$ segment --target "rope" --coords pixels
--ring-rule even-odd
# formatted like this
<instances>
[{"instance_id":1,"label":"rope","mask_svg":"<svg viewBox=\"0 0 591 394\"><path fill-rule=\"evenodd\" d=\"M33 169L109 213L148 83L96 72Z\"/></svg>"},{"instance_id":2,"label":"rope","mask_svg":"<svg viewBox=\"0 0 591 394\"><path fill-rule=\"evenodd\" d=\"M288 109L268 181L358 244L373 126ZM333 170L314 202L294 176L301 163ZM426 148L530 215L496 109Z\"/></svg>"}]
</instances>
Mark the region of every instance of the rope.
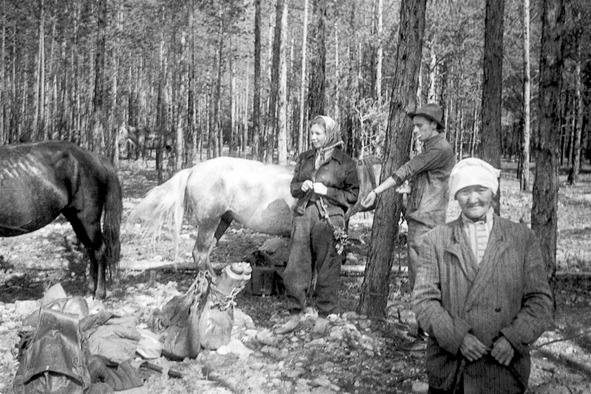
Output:
<instances>
[{"instance_id":1,"label":"rope","mask_svg":"<svg viewBox=\"0 0 591 394\"><path fill-rule=\"evenodd\" d=\"M333 237L335 241L335 248L338 255L341 255L343 252L348 240L348 235L345 229L342 229L334 225L329 216L327 206L322 197L318 197L319 207L320 207L319 211L321 215L327 222L333 233Z\"/></svg>"}]
</instances>

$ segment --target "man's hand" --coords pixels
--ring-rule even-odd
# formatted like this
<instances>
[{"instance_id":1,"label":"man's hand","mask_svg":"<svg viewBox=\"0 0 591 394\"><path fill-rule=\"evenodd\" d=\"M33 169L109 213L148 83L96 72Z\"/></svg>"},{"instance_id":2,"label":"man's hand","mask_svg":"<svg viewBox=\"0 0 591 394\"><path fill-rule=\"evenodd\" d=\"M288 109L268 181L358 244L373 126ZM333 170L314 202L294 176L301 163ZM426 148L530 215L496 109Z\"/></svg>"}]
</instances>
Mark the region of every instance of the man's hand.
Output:
<instances>
[{"instance_id":1,"label":"man's hand","mask_svg":"<svg viewBox=\"0 0 591 394\"><path fill-rule=\"evenodd\" d=\"M502 335L493 345L493 350L492 348L491 355L501 364L507 366L509 365L514 355L514 350L512 346L508 340Z\"/></svg>"},{"instance_id":2,"label":"man's hand","mask_svg":"<svg viewBox=\"0 0 591 394\"><path fill-rule=\"evenodd\" d=\"M315 193L321 195L326 195L328 190L326 186L319 182L317 182L313 184L313 188Z\"/></svg>"},{"instance_id":3,"label":"man's hand","mask_svg":"<svg viewBox=\"0 0 591 394\"><path fill-rule=\"evenodd\" d=\"M467 334L464 338L460 347L461 352L465 358L472 362L477 360L487 353L489 349L472 334Z\"/></svg>"},{"instance_id":4,"label":"man's hand","mask_svg":"<svg viewBox=\"0 0 591 394\"><path fill-rule=\"evenodd\" d=\"M361 202L361 205L366 208L372 206L374 203L376 199L376 192L372 190Z\"/></svg>"},{"instance_id":5,"label":"man's hand","mask_svg":"<svg viewBox=\"0 0 591 394\"><path fill-rule=\"evenodd\" d=\"M307 192L307 191L312 189L313 187L313 183L311 180L307 180L302 183L301 188L302 191Z\"/></svg>"}]
</instances>

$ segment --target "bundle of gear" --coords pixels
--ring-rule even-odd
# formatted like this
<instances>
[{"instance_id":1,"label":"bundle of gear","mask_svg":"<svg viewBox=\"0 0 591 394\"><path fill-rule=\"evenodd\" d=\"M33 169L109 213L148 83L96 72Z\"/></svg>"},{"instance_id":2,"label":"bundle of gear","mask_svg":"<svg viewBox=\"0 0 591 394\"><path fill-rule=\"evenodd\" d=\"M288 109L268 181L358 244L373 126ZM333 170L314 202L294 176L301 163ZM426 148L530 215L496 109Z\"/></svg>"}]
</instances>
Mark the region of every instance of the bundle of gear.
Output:
<instances>
[{"instance_id":1,"label":"bundle of gear","mask_svg":"<svg viewBox=\"0 0 591 394\"><path fill-rule=\"evenodd\" d=\"M144 360L163 356L175 360L196 357L202 349L215 350L229 343L234 321L234 299L250 279L252 269L248 263L234 263L222 271L221 275L214 280L209 273L201 271L185 295L175 297L153 313L148 325L153 331L137 329L134 317L117 316L107 310L90 315L88 305L84 297L67 297L60 284L49 289L41 302L39 310L24 320L20 335L19 354L19 367L12 383L16 394L43 393L65 393L106 394L144 386L140 371L147 370L162 372L161 368ZM170 377L182 377L176 371L168 371Z\"/></svg>"},{"instance_id":2,"label":"bundle of gear","mask_svg":"<svg viewBox=\"0 0 591 394\"><path fill-rule=\"evenodd\" d=\"M196 279L185 294L173 298L159 310L155 311L149 322L149 327L161 335L163 344L162 354L166 357L175 360L181 360L187 357L194 358L202 349L215 350L230 342L234 318L235 297L244 287L251 277L252 267L247 263L233 263L224 269L219 277L214 281L209 273L205 271L199 272Z\"/></svg>"}]
</instances>

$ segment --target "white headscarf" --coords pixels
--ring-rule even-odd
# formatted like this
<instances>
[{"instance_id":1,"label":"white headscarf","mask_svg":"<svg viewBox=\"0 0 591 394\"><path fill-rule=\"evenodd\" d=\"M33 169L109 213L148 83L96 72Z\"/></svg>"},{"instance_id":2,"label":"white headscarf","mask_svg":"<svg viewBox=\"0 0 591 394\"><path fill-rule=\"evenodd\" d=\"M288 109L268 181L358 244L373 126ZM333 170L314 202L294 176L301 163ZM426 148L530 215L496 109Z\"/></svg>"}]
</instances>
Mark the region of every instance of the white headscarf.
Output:
<instances>
[{"instance_id":1,"label":"white headscarf","mask_svg":"<svg viewBox=\"0 0 591 394\"><path fill-rule=\"evenodd\" d=\"M459 161L452 170L449 181L450 191L450 195L454 197L459 190L469 186L475 186L477 185L486 187L492 190L493 194L496 194L499 186L498 180L500 176L501 171L483 160L475 158L469 158Z\"/></svg>"}]
</instances>

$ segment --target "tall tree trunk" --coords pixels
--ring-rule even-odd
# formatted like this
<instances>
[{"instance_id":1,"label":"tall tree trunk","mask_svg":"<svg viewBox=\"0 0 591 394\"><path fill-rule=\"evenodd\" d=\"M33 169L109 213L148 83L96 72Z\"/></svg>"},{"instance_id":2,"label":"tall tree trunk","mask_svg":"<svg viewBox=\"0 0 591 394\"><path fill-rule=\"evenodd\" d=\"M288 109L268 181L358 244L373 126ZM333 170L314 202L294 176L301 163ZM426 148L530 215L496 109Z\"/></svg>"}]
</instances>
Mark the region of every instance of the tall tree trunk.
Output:
<instances>
[{"instance_id":1,"label":"tall tree trunk","mask_svg":"<svg viewBox=\"0 0 591 394\"><path fill-rule=\"evenodd\" d=\"M340 123L340 115L339 111L340 105L340 89L341 87L340 82L341 78L340 75L339 52L339 27L338 18L335 17L334 23L335 43L335 62L334 66L335 74L335 88L333 108L333 117L337 123Z\"/></svg>"},{"instance_id":2,"label":"tall tree trunk","mask_svg":"<svg viewBox=\"0 0 591 394\"><path fill-rule=\"evenodd\" d=\"M228 59L229 65L230 91L230 129L229 152L231 157L236 147L236 141L237 131L236 127L237 123L237 105L238 95L236 91L236 82L235 67L233 59L232 33L230 33L229 46L229 55Z\"/></svg>"},{"instance_id":3,"label":"tall tree trunk","mask_svg":"<svg viewBox=\"0 0 591 394\"><path fill-rule=\"evenodd\" d=\"M539 79L539 103L538 142L536 146L536 165L533 189L533 199L531 219L533 229L540 239L545 260L549 274L553 276L556 270L557 213L558 201L558 171L559 135L556 131L560 125L560 96L564 64L562 31L564 27L564 0L543 0L542 7L542 30Z\"/></svg>"},{"instance_id":4,"label":"tall tree trunk","mask_svg":"<svg viewBox=\"0 0 591 394\"><path fill-rule=\"evenodd\" d=\"M6 101L7 93L6 71L7 69L6 60L6 29L7 25L6 14L6 0L2 0L2 26L0 52L0 145L9 142L6 133L6 121L8 117L6 110L8 106Z\"/></svg>"},{"instance_id":5,"label":"tall tree trunk","mask_svg":"<svg viewBox=\"0 0 591 394\"><path fill-rule=\"evenodd\" d=\"M376 72L375 95L378 104L381 104L382 100L382 74L383 52L383 0L378 0L377 13L377 31L378 41L376 59Z\"/></svg>"},{"instance_id":6,"label":"tall tree trunk","mask_svg":"<svg viewBox=\"0 0 591 394\"><path fill-rule=\"evenodd\" d=\"M381 180L387 177L408 160L411 144L412 124L407 114L416 108L416 94L425 26L426 0L402 0L400 11L400 23L394 73L396 77L392 91L386 141L386 156L381 175ZM402 198L392 188L380 195L374 216L369 254L358 307L358 311L372 317L385 317L389 289L391 268L393 263L394 240L397 238L399 229L398 224L402 209Z\"/></svg>"},{"instance_id":7,"label":"tall tree trunk","mask_svg":"<svg viewBox=\"0 0 591 394\"><path fill-rule=\"evenodd\" d=\"M519 173L520 185L520 189L524 191L528 190L530 186L530 151L531 121L531 108L530 104L531 94L530 52L530 0L523 0L523 48L524 46L523 55L523 126L521 146L520 175Z\"/></svg>"},{"instance_id":8,"label":"tall tree trunk","mask_svg":"<svg viewBox=\"0 0 591 394\"><path fill-rule=\"evenodd\" d=\"M255 8L254 33L254 70L253 105L253 127L252 150L252 158L255 159L259 156L260 133L261 111L260 113L261 75L261 34L260 30L261 26L261 0L254 0Z\"/></svg>"},{"instance_id":9,"label":"tall tree trunk","mask_svg":"<svg viewBox=\"0 0 591 394\"><path fill-rule=\"evenodd\" d=\"M245 152L246 154L246 147L248 143L248 129L249 121L248 123L249 117L248 118L249 110L248 112L249 104L249 79L247 74L246 82L245 86L243 110L243 120L242 118L243 126L243 136L241 145L241 149L242 157L246 157Z\"/></svg>"},{"instance_id":10,"label":"tall tree trunk","mask_svg":"<svg viewBox=\"0 0 591 394\"><path fill-rule=\"evenodd\" d=\"M282 37L284 35L282 31L282 21L285 5L285 0L276 0L275 25L274 39L272 49L272 57L270 73L270 81L269 106L267 110L267 115L265 124L266 136L266 161L272 164L277 132L277 107L279 87L280 60L283 42Z\"/></svg>"},{"instance_id":11,"label":"tall tree trunk","mask_svg":"<svg viewBox=\"0 0 591 394\"><path fill-rule=\"evenodd\" d=\"M325 114L325 99L326 83L325 79L326 61L326 28L327 0L314 0L315 30L315 34L311 35L315 38L314 47L316 54L312 59L309 95L309 107L311 117Z\"/></svg>"},{"instance_id":12,"label":"tall tree trunk","mask_svg":"<svg viewBox=\"0 0 591 394\"><path fill-rule=\"evenodd\" d=\"M196 103L196 84L195 75L196 61L195 57L196 51L196 36L194 27L195 23L195 0L191 0L190 4L189 23L189 47L191 59L188 65L189 69L188 74L187 121L188 152L184 164L185 168L191 167L196 157L197 146L196 129L196 121L197 107L198 103Z\"/></svg>"},{"instance_id":13,"label":"tall tree trunk","mask_svg":"<svg viewBox=\"0 0 591 394\"><path fill-rule=\"evenodd\" d=\"M220 14L217 60L217 76L215 85L214 106L214 114L213 118L217 149L216 157L222 156L223 142L223 135L221 113L221 93L223 62L224 33L225 27L224 17Z\"/></svg>"},{"instance_id":14,"label":"tall tree trunk","mask_svg":"<svg viewBox=\"0 0 591 394\"><path fill-rule=\"evenodd\" d=\"M300 105L297 152L300 153L304 151L304 143L305 139L304 136L306 128L304 123L307 119L306 114L306 109L307 107L305 102L306 92L306 71L307 61L306 57L307 51L307 41L308 19L308 8L309 0L304 0L304 16L303 27L302 48L301 71L300 96Z\"/></svg>"},{"instance_id":15,"label":"tall tree trunk","mask_svg":"<svg viewBox=\"0 0 591 394\"><path fill-rule=\"evenodd\" d=\"M187 91L188 83L188 76L186 38L187 32L182 30L180 40L178 69L178 80L179 84L178 91L178 96L176 100L178 110L176 116L176 125L175 129L170 131L175 133L175 146L173 147L174 155L174 170L179 171L183 168L185 152L185 128L188 111L188 103L187 99L189 96ZM167 131L164 131L162 138L162 149L166 144ZM170 154L168 159L170 162Z\"/></svg>"},{"instance_id":16,"label":"tall tree trunk","mask_svg":"<svg viewBox=\"0 0 591 394\"><path fill-rule=\"evenodd\" d=\"M32 139L36 140L40 138L43 140L47 139L47 135L45 134L44 117L45 87L45 0L39 0L38 48L37 64L36 79L36 95L34 104L35 106L35 111L33 127L33 134Z\"/></svg>"},{"instance_id":17,"label":"tall tree trunk","mask_svg":"<svg viewBox=\"0 0 591 394\"><path fill-rule=\"evenodd\" d=\"M112 76L113 74L111 92L111 115L108 123L109 137L107 148L108 154L115 167L119 167L119 146L117 138L117 133L116 126L121 118L120 114L117 110L119 106L118 103L118 85L119 81L118 77L119 73L119 48L118 35L122 30L122 4L118 4L115 18L116 24L115 32L117 36L113 38L115 45L113 49L112 62Z\"/></svg>"},{"instance_id":18,"label":"tall tree trunk","mask_svg":"<svg viewBox=\"0 0 591 394\"><path fill-rule=\"evenodd\" d=\"M282 10L281 25L280 56L279 63L279 82L277 118L277 140L278 162L279 164L283 165L287 164L287 108L288 104L287 85L287 46L288 12L289 0L286 0Z\"/></svg>"},{"instance_id":19,"label":"tall tree trunk","mask_svg":"<svg viewBox=\"0 0 591 394\"><path fill-rule=\"evenodd\" d=\"M501 169L501 142L502 78L503 42L503 21L505 0L486 0L486 7L484 49L483 70L482 105L482 119L481 142L480 148L481 152L481 158L497 168ZM495 197L495 213L500 214L500 185Z\"/></svg>"},{"instance_id":20,"label":"tall tree trunk","mask_svg":"<svg viewBox=\"0 0 591 394\"><path fill-rule=\"evenodd\" d=\"M577 115L573 114L573 119L576 119L574 133L574 141L572 142L573 150L571 169L570 168L568 179L569 184L573 185L577 183L579 179L580 172L582 131L584 118L584 103L582 91L583 88L581 80L581 65L582 61L581 46L580 40L577 40L577 56L575 74L575 87L576 105L572 107L574 112L575 110Z\"/></svg>"},{"instance_id":21,"label":"tall tree trunk","mask_svg":"<svg viewBox=\"0 0 591 394\"><path fill-rule=\"evenodd\" d=\"M97 40L95 60L95 82L93 102L93 114L92 127L93 133L92 137L94 149L103 154L105 147L105 134L106 124L104 103L105 83L106 51L106 42L108 10L107 4L107 0L98 0L97 4L98 8L97 17Z\"/></svg>"}]
</instances>

